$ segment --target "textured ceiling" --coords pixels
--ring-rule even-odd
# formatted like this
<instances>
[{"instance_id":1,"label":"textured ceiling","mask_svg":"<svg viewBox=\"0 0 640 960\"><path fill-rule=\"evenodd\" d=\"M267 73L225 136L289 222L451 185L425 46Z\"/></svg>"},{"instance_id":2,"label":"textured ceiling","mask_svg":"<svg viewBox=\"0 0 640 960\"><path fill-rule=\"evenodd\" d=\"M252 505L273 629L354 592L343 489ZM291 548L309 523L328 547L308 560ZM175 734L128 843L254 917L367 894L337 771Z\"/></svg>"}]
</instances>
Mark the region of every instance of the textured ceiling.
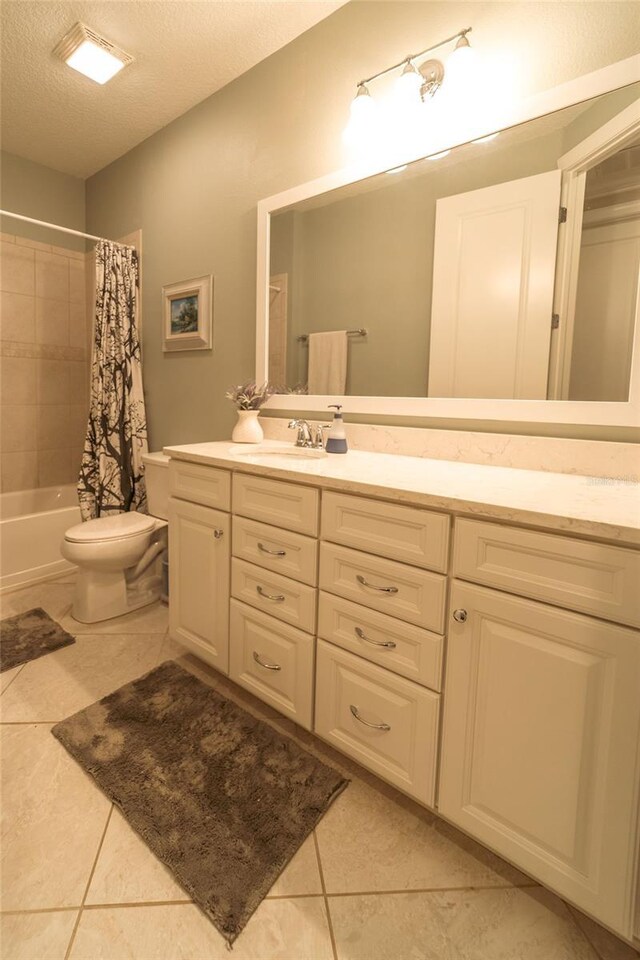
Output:
<instances>
[{"instance_id":1,"label":"textured ceiling","mask_svg":"<svg viewBox=\"0 0 640 960\"><path fill-rule=\"evenodd\" d=\"M2 149L80 178L91 175L283 46L340 7L346 0L257 0L62 0L2 0ZM103 87L75 72L51 54L56 43L78 19L135 57L135 61Z\"/></svg>"}]
</instances>

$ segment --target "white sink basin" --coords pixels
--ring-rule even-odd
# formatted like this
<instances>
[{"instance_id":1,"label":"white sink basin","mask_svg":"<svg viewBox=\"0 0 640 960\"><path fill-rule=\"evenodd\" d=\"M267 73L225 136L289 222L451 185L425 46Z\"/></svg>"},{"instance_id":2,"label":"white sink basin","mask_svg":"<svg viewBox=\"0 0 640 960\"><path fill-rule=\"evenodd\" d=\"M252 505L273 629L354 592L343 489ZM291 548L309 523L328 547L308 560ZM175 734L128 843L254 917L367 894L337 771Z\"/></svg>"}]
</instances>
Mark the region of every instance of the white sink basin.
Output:
<instances>
[{"instance_id":1,"label":"white sink basin","mask_svg":"<svg viewBox=\"0 0 640 960\"><path fill-rule=\"evenodd\" d=\"M313 460L326 458L328 455L324 449L297 447L293 445L289 446L273 446L258 444L254 446L250 445L244 446L235 445L229 449L236 456L246 457L251 459L258 458L263 459L272 458L291 458Z\"/></svg>"}]
</instances>

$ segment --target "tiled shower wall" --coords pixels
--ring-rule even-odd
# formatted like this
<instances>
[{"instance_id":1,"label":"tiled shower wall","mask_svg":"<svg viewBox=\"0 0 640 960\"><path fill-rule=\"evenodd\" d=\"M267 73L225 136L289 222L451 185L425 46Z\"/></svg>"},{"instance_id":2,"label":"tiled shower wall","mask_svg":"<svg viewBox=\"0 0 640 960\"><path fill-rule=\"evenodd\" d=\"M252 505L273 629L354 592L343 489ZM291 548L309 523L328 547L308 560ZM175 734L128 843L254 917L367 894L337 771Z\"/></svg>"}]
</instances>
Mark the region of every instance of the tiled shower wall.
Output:
<instances>
[{"instance_id":1,"label":"tiled shower wall","mask_svg":"<svg viewBox=\"0 0 640 960\"><path fill-rule=\"evenodd\" d=\"M2 233L0 250L0 490L15 491L75 482L78 476L87 418L90 359L85 284L86 254Z\"/></svg>"}]
</instances>

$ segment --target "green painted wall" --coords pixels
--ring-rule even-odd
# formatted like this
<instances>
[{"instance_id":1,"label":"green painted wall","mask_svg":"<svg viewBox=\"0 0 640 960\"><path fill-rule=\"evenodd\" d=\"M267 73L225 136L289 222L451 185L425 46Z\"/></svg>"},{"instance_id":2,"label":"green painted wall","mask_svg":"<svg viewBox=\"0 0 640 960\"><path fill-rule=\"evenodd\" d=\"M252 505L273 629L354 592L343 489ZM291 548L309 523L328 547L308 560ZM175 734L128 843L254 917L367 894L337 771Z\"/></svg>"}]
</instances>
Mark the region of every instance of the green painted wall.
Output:
<instances>
[{"instance_id":1,"label":"green painted wall","mask_svg":"<svg viewBox=\"0 0 640 960\"><path fill-rule=\"evenodd\" d=\"M473 42L489 58L508 56L518 65L522 96L542 90L637 52L640 5L634 2L547 3L507 2L397 2L355 0L88 180L86 194L88 231L116 238L140 226L143 231L143 312L144 368L151 446L228 438L235 416L224 394L228 386L254 374L256 202L264 197L335 170L346 162L341 138L356 80L466 26L473 26ZM214 274L214 351L164 356L161 345L161 286L166 283L208 273Z\"/></svg>"},{"instance_id":2,"label":"green painted wall","mask_svg":"<svg viewBox=\"0 0 640 960\"><path fill-rule=\"evenodd\" d=\"M0 208L81 231L85 231L85 182L81 179L3 151L0 155ZM0 217L0 231L29 239L70 249L84 251L86 245L82 239L6 217Z\"/></svg>"}]
</instances>

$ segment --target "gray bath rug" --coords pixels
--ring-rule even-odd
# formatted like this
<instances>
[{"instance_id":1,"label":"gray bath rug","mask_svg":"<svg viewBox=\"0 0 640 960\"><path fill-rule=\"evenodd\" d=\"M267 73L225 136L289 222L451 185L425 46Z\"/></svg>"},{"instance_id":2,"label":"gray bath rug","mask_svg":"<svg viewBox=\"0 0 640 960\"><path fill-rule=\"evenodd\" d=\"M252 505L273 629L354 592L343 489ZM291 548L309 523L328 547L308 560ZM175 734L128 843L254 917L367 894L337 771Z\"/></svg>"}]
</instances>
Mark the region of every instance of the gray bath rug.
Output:
<instances>
[{"instance_id":1,"label":"gray bath rug","mask_svg":"<svg viewBox=\"0 0 640 960\"><path fill-rule=\"evenodd\" d=\"M119 806L127 820L231 945L294 854L348 782L341 775L170 660L157 668L53 727L52 733L94 778L107 796Z\"/></svg>"},{"instance_id":2,"label":"gray bath rug","mask_svg":"<svg viewBox=\"0 0 640 960\"><path fill-rule=\"evenodd\" d=\"M68 645L75 643L75 638L69 634L41 608L34 608L26 612L3 619L0 623L0 673L8 670Z\"/></svg>"}]
</instances>

